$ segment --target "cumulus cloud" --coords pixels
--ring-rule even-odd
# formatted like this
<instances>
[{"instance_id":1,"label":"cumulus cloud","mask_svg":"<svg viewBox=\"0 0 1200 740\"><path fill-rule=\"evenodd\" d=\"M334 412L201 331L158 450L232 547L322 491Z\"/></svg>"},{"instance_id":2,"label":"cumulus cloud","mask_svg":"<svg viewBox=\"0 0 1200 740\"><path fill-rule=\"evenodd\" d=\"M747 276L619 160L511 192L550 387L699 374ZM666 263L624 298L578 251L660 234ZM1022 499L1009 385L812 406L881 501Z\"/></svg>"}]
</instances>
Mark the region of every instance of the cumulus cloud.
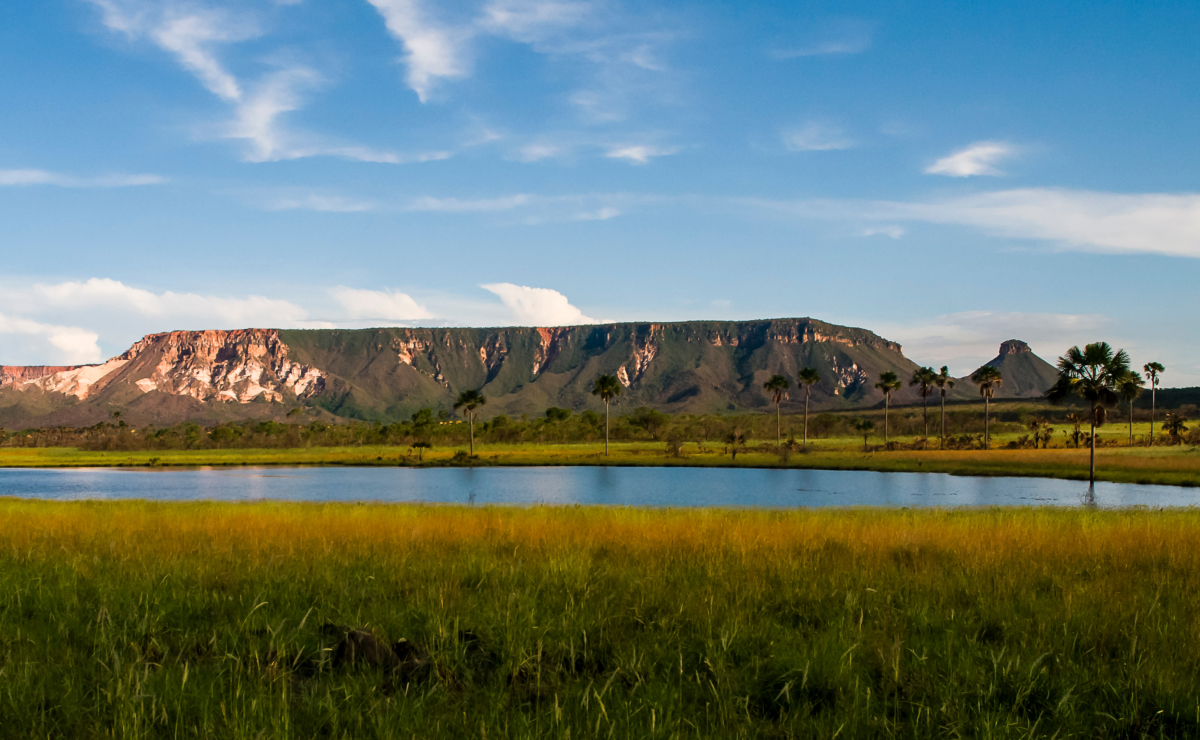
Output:
<instances>
[{"instance_id":1,"label":"cumulus cloud","mask_svg":"<svg viewBox=\"0 0 1200 740\"><path fill-rule=\"evenodd\" d=\"M521 325L550 326L570 325L600 323L598 321L584 315L581 310L571 304L565 295L551 289L522 286L509 283L495 283L480 286L496 295L508 309L513 319Z\"/></svg>"},{"instance_id":2,"label":"cumulus cloud","mask_svg":"<svg viewBox=\"0 0 1200 740\"><path fill-rule=\"evenodd\" d=\"M986 176L998 176L1002 174L994 165L1000 161L1013 155L1016 150L1014 146L1006 142L998 141L984 141L975 143L938 160L925 169L925 173L957 177Z\"/></svg>"},{"instance_id":3,"label":"cumulus cloud","mask_svg":"<svg viewBox=\"0 0 1200 740\"><path fill-rule=\"evenodd\" d=\"M42 323L27 319L0 314L0 349L6 357L18 358L32 355L46 358L53 364L63 364L68 365L94 363L102 361L102 353L98 343L99 334L79 327Z\"/></svg>"},{"instance_id":4,"label":"cumulus cloud","mask_svg":"<svg viewBox=\"0 0 1200 740\"><path fill-rule=\"evenodd\" d=\"M790 151L826 151L847 149L854 147L854 141L845 135L841 128L834 125L815 122L808 122L797 128L784 132L783 137L784 146Z\"/></svg>"},{"instance_id":5,"label":"cumulus cloud","mask_svg":"<svg viewBox=\"0 0 1200 740\"><path fill-rule=\"evenodd\" d=\"M410 296L401 292L397 292L356 289L341 286L330 292L346 313L346 318L355 320L412 321L433 318L433 315Z\"/></svg>"},{"instance_id":6,"label":"cumulus cloud","mask_svg":"<svg viewBox=\"0 0 1200 740\"><path fill-rule=\"evenodd\" d=\"M168 178L151 174L114 174L92 177L79 177L35 169L8 169L0 171L0 186L19 186L48 185L71 188L106 188L129 187L163 184L168 182Z\"/></svg>"},{"instance_id":7,"label":"cumulus cloud","mask_svg":"<svg viewBox=\"0 0 1200 740\"><path fill-rule=\"evenodd\" d=\"M199 328L243 328L249 326L281 327L297 325L307 319L307 312L299 306L288 301L268 298L261 296L229 297L167 291L158 293L126 285L119 281L106 278L92 278L85 281L69 281L53 284L36 283L25 290L7 291L7 303L23 306L26 313L104 310L161 319L185 320Z\"/></svg>"},{"instance_id":8,"label":"cumulus cloud","mask_svg":"<svg viewBox=\"0 0 1200 740\"><path fill-rule=\"evenodd\" d=\"M604 155L609 158L625 160L635 164L643 165L649 163L652 158L671 155L677 152L679 148L669 147L662 147L650 145L619 145L610 148Z\"/></svg>"}]
</instances>

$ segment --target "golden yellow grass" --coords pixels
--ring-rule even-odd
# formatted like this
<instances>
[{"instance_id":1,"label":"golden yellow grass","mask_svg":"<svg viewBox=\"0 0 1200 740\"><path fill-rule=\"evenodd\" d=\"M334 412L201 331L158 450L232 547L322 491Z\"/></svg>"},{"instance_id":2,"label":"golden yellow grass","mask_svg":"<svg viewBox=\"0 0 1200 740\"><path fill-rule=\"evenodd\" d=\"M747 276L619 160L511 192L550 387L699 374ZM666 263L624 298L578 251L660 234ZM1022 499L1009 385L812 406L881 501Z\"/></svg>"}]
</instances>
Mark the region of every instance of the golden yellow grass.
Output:
<instances>
[{"instance_id":1,"label":"golden yellow grass","mask_svg":"<svg viewBox=\"0 0 1200 740\"><path fill-rule=\"evenodd\" d=\"M757 511L258 503L53 502L0 499L0 735L281 738L542 737L702 738L721 737L1197 737L1200 725L1200 511L1015 509ZM429 653L435 669L423 679L330 662L339 632L320 629L326 623L371 630L383 639L406 638Z\"/></svg>"}]
</instances>

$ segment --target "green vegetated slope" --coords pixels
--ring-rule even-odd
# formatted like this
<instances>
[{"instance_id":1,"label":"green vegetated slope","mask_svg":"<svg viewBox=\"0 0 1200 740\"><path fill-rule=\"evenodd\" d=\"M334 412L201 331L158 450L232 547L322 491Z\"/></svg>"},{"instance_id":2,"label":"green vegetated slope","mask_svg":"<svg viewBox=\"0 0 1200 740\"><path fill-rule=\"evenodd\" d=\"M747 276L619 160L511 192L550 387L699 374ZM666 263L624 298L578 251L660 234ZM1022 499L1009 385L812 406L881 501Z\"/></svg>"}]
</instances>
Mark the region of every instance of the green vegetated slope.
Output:
<instances>
[{"instance_id":1,"label":"green vegetated slope","mask_svg":"<svg viewBox=\"0 0 1200 740\"><path fill-rule=\"evenodd\" d=\"M879 400L872 383L884 369L910 375L916 365L902 354L900 346L863 329L841 327L806 318L741 322L636 323L549 328L443 329L289 330L280 333L296 360L318 367L332 375L324 391L313 403L339 415L356 418L396 418L424 406L448 408L461 390L480 389L489 398L488 413L541 412L550 405L579 409L599 406L589 390L600 373L617 374L624 386L620 407L652 406L663 410L694 413L769 407L770 401L760 386L774 372L792 376L803 366L818 367L824 380L812 392L818 408L835 408ZM798 409L803 394L794 391L788 405Z\"/></svg>"}]
</instances>

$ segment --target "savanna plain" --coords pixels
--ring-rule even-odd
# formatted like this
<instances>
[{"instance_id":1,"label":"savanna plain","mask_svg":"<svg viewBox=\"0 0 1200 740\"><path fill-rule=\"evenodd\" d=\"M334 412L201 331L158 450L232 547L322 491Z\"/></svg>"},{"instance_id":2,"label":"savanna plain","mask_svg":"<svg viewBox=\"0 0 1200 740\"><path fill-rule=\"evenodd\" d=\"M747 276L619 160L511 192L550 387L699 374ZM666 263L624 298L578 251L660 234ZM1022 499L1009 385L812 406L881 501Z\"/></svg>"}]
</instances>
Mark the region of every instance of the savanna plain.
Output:
<instances>
[{"instance_id":1,"label":"savanna plain","mask_svg":"<svg viewBox=\"0 0 1200 740\"><path fill-rule=\"evenodd\" d=\"M1200 511L1016 509L771 511L259 503L52 502L4 499L0 512L0 734L12 737L979 737L1195 737L1200 734L1200 601L1195 574L1200 564Z\"/></svg>"}]
</instances>

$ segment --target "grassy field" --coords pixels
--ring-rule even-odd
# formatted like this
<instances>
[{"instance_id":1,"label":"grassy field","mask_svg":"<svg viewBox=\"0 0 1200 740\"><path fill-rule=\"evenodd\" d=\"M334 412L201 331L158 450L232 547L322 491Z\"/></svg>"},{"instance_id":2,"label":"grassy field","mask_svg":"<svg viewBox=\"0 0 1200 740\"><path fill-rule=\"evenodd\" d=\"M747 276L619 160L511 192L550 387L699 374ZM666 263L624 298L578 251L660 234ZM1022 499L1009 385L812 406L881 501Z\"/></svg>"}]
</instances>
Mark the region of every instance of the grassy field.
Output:
<instances>
[{"instance_id":1,"label":"grassy field","mask_svg":"<svg viewBox=\"0 0 1200 740\"><path fill-rule=\"evenodd\" d=\"M963 475L1056 477L1087 480L1088 450L1071 448L1032 449L863 451L861 438L813 440L807 453L793 453L785 462L774 450L773 441L751 441L750 450L739 454L735 463L719 443L709 443L702 451L694 442L683 445L681 457L668 455L665 443L641 442L613 444L610 457L603 456L603 444L561 444L477 445L477 460L463 461L464 447L441 447L424 451L422 463L410 448L387 446L113 452L91 452L68 448L0 448L0 467L180 466L257 465L439 465L457 464L530 466L541 465L709 466L786 467L947 473ZM1097 454L1099 479L1106 481L1200 486L1200 449L1191 446L1157 447L1101 447ZM998 437L998 447L1007 440Z\"/></svg>"},{"instance_id":2,"label":"grassy field","mask_svg":"<svg viewBox=\"0 0 1200 740\"><path fill-rule=\"evenodd\" d=\"M786 512L273 504L50 503L0 499L0 737L450 738L518 737L691 738L740 737L1195 738L1200 732L1200 512L1021 510L928 511L864 510ZM411 656L399 667L348 661L338 647L348 628L360 628L387 642L407 639Z\"/></svg>"}]
</instances>

